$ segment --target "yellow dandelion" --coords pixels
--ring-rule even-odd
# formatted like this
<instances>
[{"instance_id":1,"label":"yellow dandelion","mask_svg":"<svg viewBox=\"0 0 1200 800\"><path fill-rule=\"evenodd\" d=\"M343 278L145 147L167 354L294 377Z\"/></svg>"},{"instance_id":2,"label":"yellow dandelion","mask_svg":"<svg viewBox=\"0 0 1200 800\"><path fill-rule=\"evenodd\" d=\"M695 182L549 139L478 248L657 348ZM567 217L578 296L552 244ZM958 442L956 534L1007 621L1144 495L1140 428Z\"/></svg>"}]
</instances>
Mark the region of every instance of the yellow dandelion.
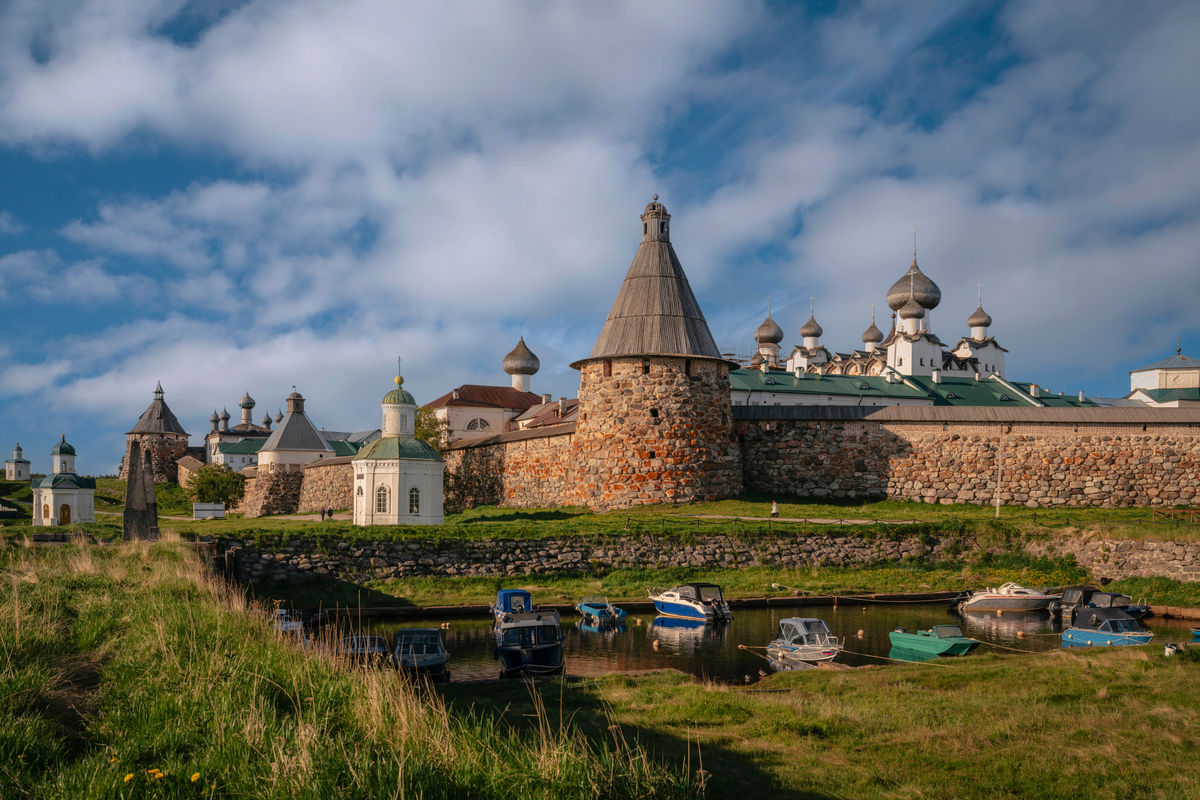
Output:
<instances>
[{"instance_id":1,"label":"yellow dandelion","mask_svg":"<svg viewBox=\"0 0 1200 800\"><path fill-rule=\"evenodd\" d=\"M163 772L158 772L153 776L156 780L164 778L167 774Z\"/></svg>"},{"instance_id":2,"label":"yellow dandelion","mask_svg":"<svg viewBox=\"0 0 1200 800\"><path fill-rule=\"evenodd\" d=\"M147 770L147 774L152 775L160 771L156 768L151 768Z\"/></svg>"},{"instance_id":3,"label":"yellow dandelion","mask_svg":"<svg viewBox=\"0 0 1200 800\"><path fill-rule=\"evenodd\" d=\"M111 757L113 758L110 758L108 763L112 764L116 762L118 759L115 757Z\"/></svg>"},{"instance_id":4,"label":"yellow dandelion","mask_svg":"<svg viewBox=\"0 0 1200 800\"><path fill-rule=\"evenodd\" d=\"M191 775L190 780L192 783L196 783L200 778L200 772L196 772Z\"/></svg>"},{"instance_id":5,"label":"yellow dandelion","mask_svg":"<svg viewBox=\"0 0 1200 800\"><path fill-rule=\"evenodd\" d=\"M18 760L20 761L24 761L25 759L25 755L23 754L19 754L18 756Z\"/></svg>"},{"instance_id":6,"label":"yellow dandelion","mask_svg":"<svg viewBox=\"0 0 1200 800\"><path fill-rule=\"evenodd\" d=\"M132 780L134 777L134 773L129 773L124 776L124 782L128 782Z\"/></svg>"}]
</instances>

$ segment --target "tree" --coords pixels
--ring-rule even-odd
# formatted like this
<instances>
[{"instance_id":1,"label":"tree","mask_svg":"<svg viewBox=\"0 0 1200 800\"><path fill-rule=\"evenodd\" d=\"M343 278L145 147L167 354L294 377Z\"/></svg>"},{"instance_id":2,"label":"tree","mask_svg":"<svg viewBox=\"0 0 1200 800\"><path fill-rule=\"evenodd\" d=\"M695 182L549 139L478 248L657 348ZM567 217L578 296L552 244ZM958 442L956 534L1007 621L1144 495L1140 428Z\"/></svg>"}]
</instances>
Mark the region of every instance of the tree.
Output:
<instances>
[{"instance_id":1,"label":"tree","mask_svg":"<svg viewBox=\"0 0 1200 800\"><path fill-rule=\"evenodd\" d=\"M416 412L415 421L415 438L428 444L441 454L449 443L450 435L450 428L448 419L439 418L434 411L426 408L421 408Z\"/></svg>"},{"instance_id":2,"label":"tree","mask_svg":"<svg viewBox=\"0 0 1200 800\"><path fill-rule=\"evenodd\" d=\"M245 476L232 470L227 465L209 464L196 470L192 475L185 490L187 495L193 502L204 503L222 503L227 507L232 506L243 497L245 488Z\"/></svg>"}]
</instances>

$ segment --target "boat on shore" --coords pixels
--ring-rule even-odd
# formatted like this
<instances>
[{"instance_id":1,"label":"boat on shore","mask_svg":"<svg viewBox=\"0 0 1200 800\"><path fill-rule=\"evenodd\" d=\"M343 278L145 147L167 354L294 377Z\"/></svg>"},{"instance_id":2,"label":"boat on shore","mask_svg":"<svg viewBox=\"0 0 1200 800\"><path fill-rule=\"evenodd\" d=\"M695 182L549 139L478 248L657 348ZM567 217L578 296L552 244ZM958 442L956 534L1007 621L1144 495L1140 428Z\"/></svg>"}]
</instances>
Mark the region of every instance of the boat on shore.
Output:
<instances>
[{"instance_id":1,"label":"boat on shore","mask_svg":"<svg viewBox=\"0 0 1200 800\"><path fill-rule=\"evenodd\" d=\"M416 676L424 676L436 681L449 681L449 670L447 666L450 656L445 647L440 629L424 628L406 628L397 631L392 656L394 666L403 673Z\"/></svg>"},{"instance_id":2,"label":"boat on shore","mask_svg":"<svg viewBox=\"0 0 1200 800\"><path fill-rule=\"evenodd\" d=\"M1200 640L1200 628L1192 628L1191 632L1193 639L1191 640L1195 642Z\"/></svg>"},{"instance_id":3,"label":"boat on shore","mask_svg":"<svg viewBox=\"0 0 1200 800\"><path fill-rule=\"evenodd\" d=\"M832 632L823 620L816 618L787 618L780 620L776 638L767 645L767 658L784 662L793 661L814 662L831 661L843 650L843 645Z\"/></svg>"},{"instance_id":4,"label":"boat on shore","mask_svg":"<svg viewBox=\"0 0 1200 800\"><path fill-rule=\"evenodd\" d=\"M1079 610L1074 624L1061 632L1062 647L1123 646L1145 645L1154 639L1154 634L1143 627L1140 622L1117 608L1099 608L1092 606L1087 606Z\"/></svg>"},{"instance_id":5,"label":"boat on shore","mask_svg":"<svg viewBox=\"0 0 1200 800\"><path fill-rule=\"evenodd\" d=\"M337 647L337 654L357 664L369 666L380 666L386 663L390 657L390 652L387 641L383 636L375 635L355 635L342 638Z\"/></svg>"},{"instance_id":6,"label":"boat on shore","mask_svg":"<svg viewBox=\"0 0 1200 800\"><path fill-rule=\"evenodd\" d=\"M724 599L720 586L710 583L694 582L667 589L656 587L650 589L649 597L659 614L670 617L711 622L728 620L733 617L728 605Z\"/></svg>"},{"instance_id":7,"label":"boat on shore","mask_svg":"<svg viewBox=\"0 0 1200 800\"><path fill-rule=\"evenodd\" d=\"M622 623L627 616L626 611L611 604L604 595L590 595L584 597L576 604L576 608L585 619L586 624L599 627L607 625L614 625Z\"/></svg>"},{"instance_id":8,"label":"boat on shore","mask_svg":"<svg viewBox=\"0 0 1200 800\"><path fill-rule=\"evenodd\" d=\"M972 592L970 597L960 602L958 608L959 612L1025 612L1046 611L1052 603L1061 598L1022 586L1014 582L1008 582L997 588Z\"/></svg>"},{"instance_id":9,"label":"boat on shore","mask_svg":"<svg viewBox=\"0 0 1200 800\"><path fill-rule=\"evenodd\" d=\"M507 613L495 627L497 643L494 655L501 663L501 676L522 675L545 675L560 672L564 667L563 650L564 639L559 613L553 610Z\"/></svg>"},{"instance_id":10,"label":"boat on shore","mask_svg":"<svg viewBox=\"0 0 1200 800\"><path fill-rule=\"evenodd\" d=\"M964 636L959 625L934 625L931 629L910 632L903 628L897 628L889 633L889 640L893 648L933 657L961 656L971 652L982 643L978 640Z\"/></svg>"}]
</instances>

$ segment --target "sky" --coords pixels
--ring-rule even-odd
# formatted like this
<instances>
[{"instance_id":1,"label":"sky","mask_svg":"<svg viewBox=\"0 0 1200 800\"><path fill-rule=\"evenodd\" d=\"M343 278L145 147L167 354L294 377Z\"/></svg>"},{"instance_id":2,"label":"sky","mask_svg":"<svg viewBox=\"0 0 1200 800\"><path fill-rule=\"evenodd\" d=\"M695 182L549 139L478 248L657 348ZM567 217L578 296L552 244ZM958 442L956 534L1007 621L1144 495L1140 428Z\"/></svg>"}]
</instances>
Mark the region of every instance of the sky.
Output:
<instances>
[{"instance_id":1,"label":"sky","mask_svg":"<svg viewBox=\"0 0 1200 800\"><path fill-rule=\"evenodd\" d=\"M699 0L594 3L215 0L6 0L0 14L0 452L20 441L35 471L49 470L49 450L63 432L77 448L80 473L112 473L123 455L124 439L161 381L168 403L199 445L212 410L232 409L247 390L258 402L254 419L280 408L295 385L318 427L354 431L376 426L400 356L408 390L424 403L463 383L508 384L498 363L522 335L542 362L533 390L575 397L579 374L568 365L590 351L640 241L640 213L656 192L672 214L672 241L720 348L748 355L769 301L789 351L813 303L826 346L845 353L859 346L874 303L887 330L886 290L909 267L915 227L919 263L944 293L929 325L945 342L958 341L980 291L1011 376L1059 391L1119 396L1128 391L1128 371L1174 353L1200 355L1200 47L1200 4L1183 2L710 2Z\"/></svg>"}]
</instances>

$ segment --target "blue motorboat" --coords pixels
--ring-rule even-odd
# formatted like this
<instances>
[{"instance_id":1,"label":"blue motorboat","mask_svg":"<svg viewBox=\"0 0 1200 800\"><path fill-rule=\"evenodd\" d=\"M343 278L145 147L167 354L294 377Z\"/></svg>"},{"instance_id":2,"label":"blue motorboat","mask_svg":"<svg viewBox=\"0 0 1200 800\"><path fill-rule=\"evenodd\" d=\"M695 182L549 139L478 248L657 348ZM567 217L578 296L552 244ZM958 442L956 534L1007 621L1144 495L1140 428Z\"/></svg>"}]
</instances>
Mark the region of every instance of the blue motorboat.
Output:
<instances>
[{"instance_id":1,"label":"blue motorboat","mask_svg":"<svg viewBox=\"0 0 1200 800\"><path fill-rule=\"evenodd\" d=\"M530 592L523 590L510 589L508 590L499 590L495 601L489 605L493 613L494 624L499 625L506 615L534 611Z\"/></svg>"},{"instance_id":2,"label":"blue motorboat","mask_svg":"<svg viewBox=\"0 0 1200 800\"><path fill-rule=\"evenodd\" d=\"M496 625L497 646L494 655L502 664L502 676L552 674L563 670L563 634L558 611L548 611L507 613Z\"/></svg>"},{"instance_id":3,"label":"blue motorboat","mask_svg":"<svg viewBox=\"0 0 1200 800\"><path fill-rule=\"evenodd\" d=\"M665 616L708 622L724 621L732 618L732 614L719 586L715 584L695 582L679 585L672 589L652 588L649 595L659 613Z\"/></svg>"},{"instance_id":4,"label":"blue motorboat","mask_svg":"<svg viewBox=\"0 0 1200 800\"><path fill-rule=\"evenodd\" d=\"M576 604L576 608L585 619L587 624L597 626L611 625L622 623L626 617L626 611L611 604L605 596L599 595L590 595L583 598Z\"/></svg>"},{"instance_id":5,"label":"blue motorboat","mask_svg":"<svg viewBox=\"0 0 1200 800\"><path fill-rule=\"evenodd\" d=\"M1077 611L1074 624L1061 632L1062 647L1123 646L1145 645L1154 638L1154 634L1146 629L1135 619L1117 608L1099 608L1091 606L1086 606Z\"/></svg>"},{"instance_id":6,"label":"blue motorboat","mask_svg":"<svg viewBox=\"0 0 1200 800\"><path fill-rule=\"evenodd\" d=\"M1192 641L1196 642L1200 641L1200 628L1191 628L1192 637L1193 637Z\"/></svg>"}]
</instances>

